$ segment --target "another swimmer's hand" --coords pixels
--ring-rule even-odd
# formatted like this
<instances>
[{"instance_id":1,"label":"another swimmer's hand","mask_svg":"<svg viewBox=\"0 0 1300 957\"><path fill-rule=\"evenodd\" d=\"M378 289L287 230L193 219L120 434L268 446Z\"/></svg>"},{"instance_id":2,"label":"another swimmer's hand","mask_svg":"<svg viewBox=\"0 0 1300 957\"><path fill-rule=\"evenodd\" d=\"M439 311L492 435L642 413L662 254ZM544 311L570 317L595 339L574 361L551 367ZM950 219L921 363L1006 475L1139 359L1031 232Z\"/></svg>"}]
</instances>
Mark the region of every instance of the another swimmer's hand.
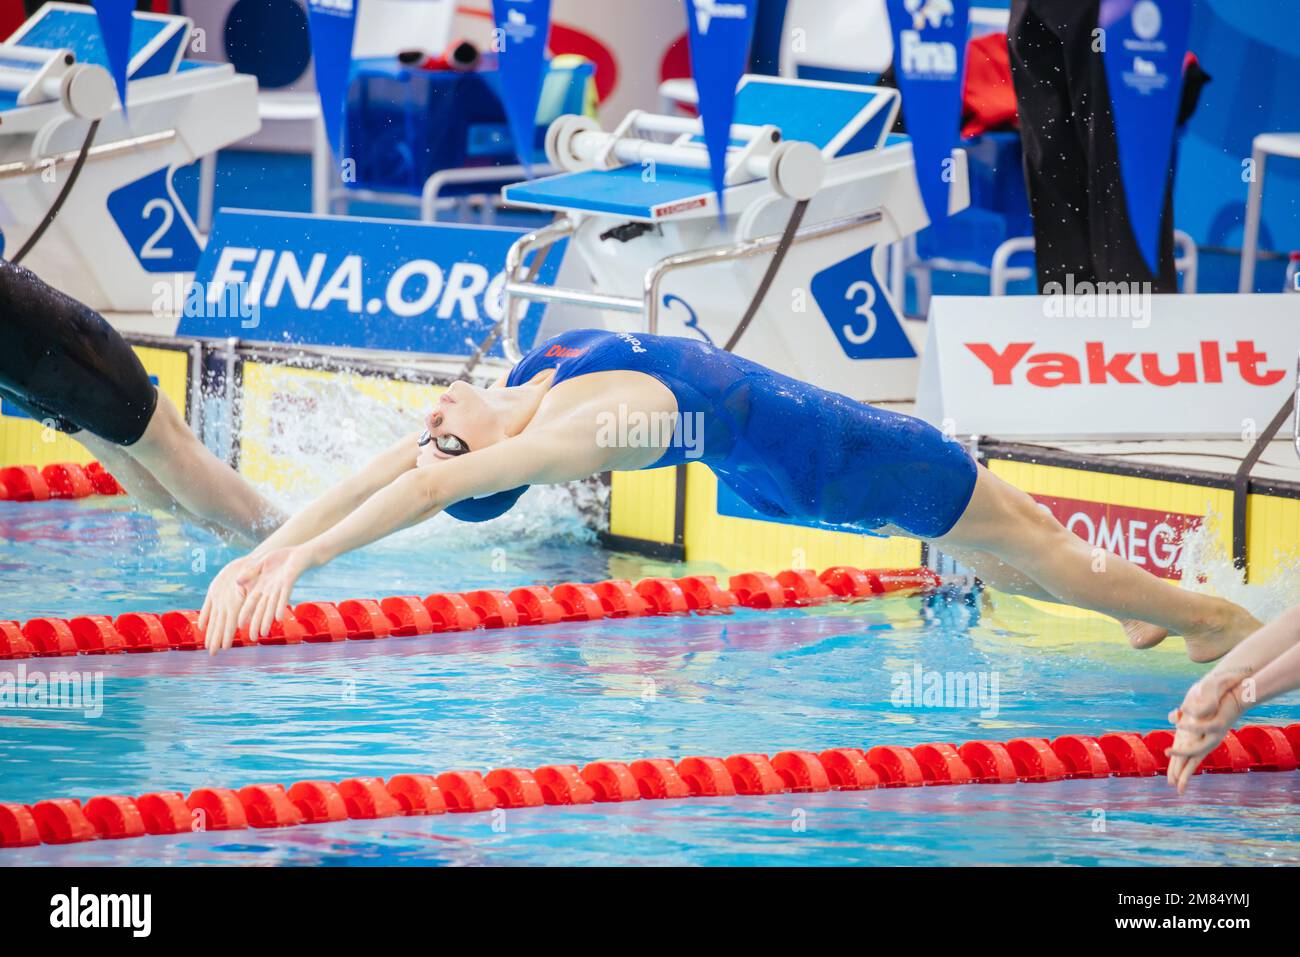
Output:
<instances>
[{"instance_id":1,"label":"another swimmer's hand","mask_svg":"<svg viewBox=\"0 0 1300 957\"><path fill-rule=\"evenodd\" d=\"M317 564L312 557L312 550L306 546L299 545L275 550L268 553L259 561L256 567L247 571L240 577L239 582L247 591L237 617L236 627L247 626L250 640L254 642L269 634L275 622L282 619L297 580L307 570Z\"/></svg>"},{"instance_id":2,"label":"another swimmer's hand","mask_svg":"<svg viewBox=\"0 0 1300 957\"><path fill-rule=\"evenodd\" d=\"M1171 758L1167 776L1170 784L1178 789L1180 794L1184 793L1190 779L1205 758L1218 747L1235 723L1247 709L1247 704L1241 699L1240 686L1232 687L1213 704L1204 701L1205 692L1199 683L1189 690L1183 707L1168 715L1177 728L1173 745L1165 753Z\"/></svg>"},{"instance_id":3,"label":"another swimmer's hand","mask_svg":"<svg viewBox=\"0 0 1300 957\"><path fill-rule=\"evenodd\" d=\"M210 585L198 621L199 630L204 634L205 648L211 654L232 645L236 629L235 621L247 591L239 582L240 577L256 565L256 560L249 555L229 563L219 572Z\"/></svg>"}]
</instances>

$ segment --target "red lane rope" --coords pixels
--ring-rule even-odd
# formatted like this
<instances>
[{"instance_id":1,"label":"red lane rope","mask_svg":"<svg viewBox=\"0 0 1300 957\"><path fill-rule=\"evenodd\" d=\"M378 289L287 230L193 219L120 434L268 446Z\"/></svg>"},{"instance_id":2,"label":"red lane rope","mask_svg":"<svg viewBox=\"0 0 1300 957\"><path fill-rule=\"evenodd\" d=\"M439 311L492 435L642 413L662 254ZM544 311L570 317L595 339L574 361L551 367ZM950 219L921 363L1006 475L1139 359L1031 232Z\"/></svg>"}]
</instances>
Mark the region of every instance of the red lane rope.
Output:
<instances>
[{"instance_id":1,"label":"red lane rope","mask_svg":"<svg viewBox=\"0 0 1300 957\"><path fill-rule=\"evenodd\" d=\"M693 756L679 760L595 761L581 768L573 764L433 774L398 774L385 781L377 777L301 781L292 785L254 784L237 789L202 786L185 797L179 792L157 791L135 797L102 794L83 802L68 798L39 801L33 804L0 803L0 849L216 830L279 828L343 820L474 812L552 805L905 787L1059 781L1068 779L1154 776L1166 772L1173 731L1159 730L1144 734L1064 735L1050 742L1042 738L923 745L780 752L774 756L750 752L725 758ZM1196 773L1242 773L1248 771L1295 771L1300 750L1300 723L1283 728L1256 724L1230 733Z\"/></svg>"},{"instance_id":2,"label":"red lane rope","mask_svg":"<svg viewBox=\"0 0 1300 957\"><path fill-rule=\"evenodd\" d=\"M126 495L125 491L113 476L97 461L85 466L73 463L58 463L39 468L30 465L0 468L0 501L29 502L56 499L76 499L97 496L111 496Z\"/></svg>"},{"instance_id":3,"label":"red lane rope","mask_svg":"<svg viewBox=\"0 0 1300 957\"><path fill-rule=\"evenodd\" d=\"M858 600L889 593L936 587L942 582L937 574L925 568L866 570L837 565L819 574L806 570L786 570L773 577L759 571L732 576L724 590L711 575L645 579L635 584L625 580L522 587L512 591L488 590L413 596L298 603L256 644L287 645L381 639L564 622L686 613L729 613L733 606L763 609L805 606L837 600ZM196 650L204 648L196 610L160 613L128 613L117 616L90 615L69 619L40 617L24 623L0 620L0 661L27 658ZM246 629L238 630L234 647L252 646Z\"/></svg>"}]
</instances>

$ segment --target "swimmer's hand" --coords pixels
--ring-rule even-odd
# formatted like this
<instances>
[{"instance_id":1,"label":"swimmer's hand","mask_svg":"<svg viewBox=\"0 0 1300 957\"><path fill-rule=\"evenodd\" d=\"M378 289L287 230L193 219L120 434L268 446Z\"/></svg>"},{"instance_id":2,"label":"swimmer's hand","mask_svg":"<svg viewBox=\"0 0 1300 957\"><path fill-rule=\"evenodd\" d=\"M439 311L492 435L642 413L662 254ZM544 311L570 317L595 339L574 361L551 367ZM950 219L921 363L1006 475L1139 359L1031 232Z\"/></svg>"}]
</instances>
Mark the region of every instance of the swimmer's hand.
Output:
<instances>
[{"instance_id":1,"label":"swimmer's hand","mask_svg":"<svg viewBox=\"0 0 1300 957\"><path fill-rule=\"evenodd\" d=\"M1170 713L1169 720L1177 726L1173 745L1166 752L1170 759L1167 777L1169 782L1180 794L1184 793L1192 775L1208 755L1217 748L1248 706L1242 699L1240 684L1230 688L1214 701L1200 682L1188 690L1182 707Z\"/></svg>"},{"instance_id":2,"label":"swimmer's hand","mask_svg":"<svg viewBox=\"0 0 1300 957\"><path fill-rule=\"evenodd\" d=\"M256 565L256 560L250 555L230 562L219 572L210 585L198 621L199 630L204 634L205 649L213 656L218 650L231 647L237 627L235 621L246 594L246 589L238 583L240 578Z\"/></svg>"},{"instance_id":3,"label":"swimmer's hand","mask_svg":"<svg viewBox=\"0 0 1300 957\"><path fill-rule=\"evenodd\" d=\"M253 566L240 575L238 582L246 591L235 622L235 628L247 626L249 639L254 642L268 635L276 621L282 620L298 578L306 571L318 564L312 557L312 549L298 545L273 550L267 553ZM230 629L232 641L234 629Z\"/></svg>"}]
</instances>

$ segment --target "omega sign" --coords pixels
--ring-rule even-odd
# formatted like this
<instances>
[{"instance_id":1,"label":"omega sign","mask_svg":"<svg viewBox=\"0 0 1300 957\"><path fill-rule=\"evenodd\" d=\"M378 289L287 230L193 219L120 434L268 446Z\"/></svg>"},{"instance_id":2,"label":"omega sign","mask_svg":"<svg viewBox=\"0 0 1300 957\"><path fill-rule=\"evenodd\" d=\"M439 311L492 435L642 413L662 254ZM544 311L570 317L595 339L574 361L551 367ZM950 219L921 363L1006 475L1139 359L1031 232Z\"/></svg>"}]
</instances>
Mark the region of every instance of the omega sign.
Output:
<instances>
[{"instance_id":1,"label":"omega sign","mask_svg":"<svg viewBox=\"0 0 1300 957\"><path fill-rule=\"evenodd\" d=\"M1201 516L1034 494L1033 498L1072 532L1092 544L1129 561L1160 577L1175 580L1181 579L1181 572L1176 567L1185 534L1204 523Z\"/></svg>"}]
</instances>

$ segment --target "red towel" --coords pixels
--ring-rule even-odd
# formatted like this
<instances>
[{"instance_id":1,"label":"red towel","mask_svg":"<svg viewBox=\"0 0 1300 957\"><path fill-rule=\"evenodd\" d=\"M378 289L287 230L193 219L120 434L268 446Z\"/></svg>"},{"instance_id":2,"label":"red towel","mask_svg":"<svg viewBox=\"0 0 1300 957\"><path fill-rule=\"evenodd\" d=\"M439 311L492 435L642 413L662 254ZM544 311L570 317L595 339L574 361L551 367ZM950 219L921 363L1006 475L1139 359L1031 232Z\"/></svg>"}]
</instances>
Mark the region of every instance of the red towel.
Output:
<instances>
[{"instance_id":1,"label":"red towel","mask_svg":"<svg viewBox=\"0 0 1300 957\"><path fill-rule=\"evenodd\" d=\"M989 131L1018 129L1018 118L1016 100L1011 78L1007 37L1006 33L990 33L970 41L967 51L965 80L963 95L962 138L970 138Z\"/></svg>"}]
</instances>

